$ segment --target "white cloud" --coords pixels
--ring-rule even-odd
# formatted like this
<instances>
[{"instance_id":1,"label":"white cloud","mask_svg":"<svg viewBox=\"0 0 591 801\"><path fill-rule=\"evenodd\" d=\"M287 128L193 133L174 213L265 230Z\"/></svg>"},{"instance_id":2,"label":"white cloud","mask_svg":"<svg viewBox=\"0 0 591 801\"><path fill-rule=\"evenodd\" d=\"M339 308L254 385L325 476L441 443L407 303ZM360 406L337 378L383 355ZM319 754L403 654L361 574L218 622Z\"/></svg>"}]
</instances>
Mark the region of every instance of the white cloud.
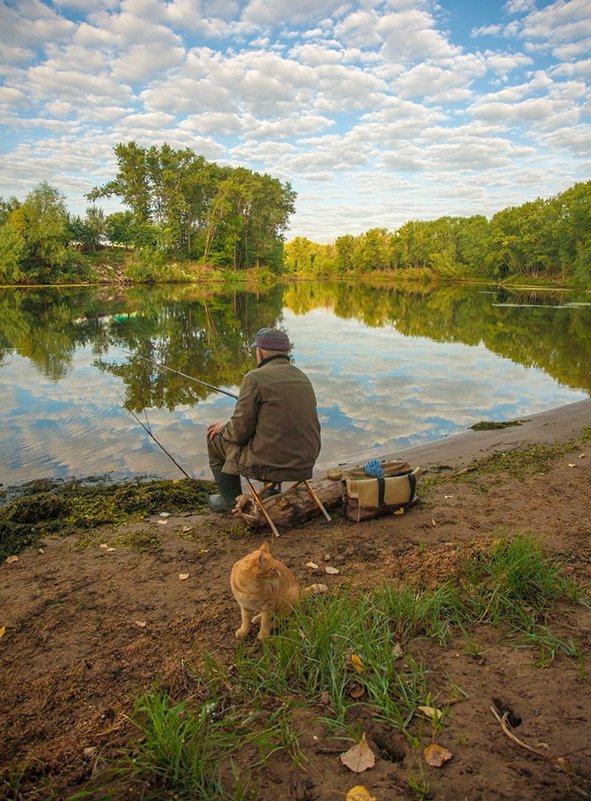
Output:
<instances>
[{"instance_id":1,"label":"white cloud","mask_svg":"<svg viewBox=\"0 0 591 801\"><path fill-rule=\"evenodd\" d=\"M533 12L524 19L520 35L534 46L538 45L546 49L551 49L558 58L574 58L578 55L588 55L591 39L591 17L588 0L557 0L544 8Z\"/></svg>"},{"instance_id":2,"label":"white cloud","mask_svg":"<svg viewBox=\"0 0 591 801\"><path fill-rule=\"evenodd\" d=\"M135 83L142 81L147 81L160 74L169 68L178 66L184 60L185 52L183 48L172 46L163 46L155 47L153 43L147 44L137 44L132 46L120 57L113 62L112 73L115 78Z\"/></svg>"},{"instance_id":3,"label":"white cloud","mask_svg":"<svg viewBox=\"0 0 591 801\"><path fill-rule=\"evenodd\" d=\"M3 193L22 195L42 179L68 190L68 199L80 207L83 192L113 176L113 144L126 138L193 149L206 158L268 172L290 181L299 194L291 227L321 241L344 232L451 212L490 212L531 197L551 195L589 176L589 129L591 66L588 0L554 0L536 10L528 0L509 1L503 9L481 8L473 33L486 37L484 50L458 26L456 0L364 0L357 4L327 0L296 0L288 5L278 0L60 0L50 5L34 0L2 6L3 63L0 68L3 150L0 165Z\"/></svg>"},{"instance_id":4,"label":"white cloud","mask_svg":"<svg viewBox=\"0 0 591 801\"><path fill-rule=\"evenodd\" d=\"M268 26L303 23L308 24L323 19L326 15L330 16L333 10L338 8L341 0L321 0L292 0L287 4L282 0L250 0L242 13L242 18L245 22L257 25L270 25Z\"/></svg>"}]
</instances>

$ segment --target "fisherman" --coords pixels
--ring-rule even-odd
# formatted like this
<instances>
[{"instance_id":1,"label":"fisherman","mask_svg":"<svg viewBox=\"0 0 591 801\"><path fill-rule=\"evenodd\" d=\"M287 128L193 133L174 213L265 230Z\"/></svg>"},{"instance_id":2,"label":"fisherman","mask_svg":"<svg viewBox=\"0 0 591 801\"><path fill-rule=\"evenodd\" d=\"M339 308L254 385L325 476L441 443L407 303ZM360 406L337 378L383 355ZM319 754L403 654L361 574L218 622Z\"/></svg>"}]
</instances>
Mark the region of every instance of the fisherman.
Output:
<instances>
[{"instance_id":1,"label":"fisherman","mask_svg":"<svg viewBox=\"0 0 591 801\"><path fill-rule=\"evenodd\" d=\"M313 468L320 451L321 440L315 392L308 377L292 363L289 354L291 344L285 332L270 328L261 328L250 348L256 348L257 367L244 375L233 415L227 424L215 423L208 426L207 435L209 462L219 493L209 496L209 509L220 512L230 511L235 505L236 497L242 492L240 475L267 483L273 482L276 486L268 491L269 495L279 492L281 482L306 480L312 477Z\"/></svg>"}]
</instances>

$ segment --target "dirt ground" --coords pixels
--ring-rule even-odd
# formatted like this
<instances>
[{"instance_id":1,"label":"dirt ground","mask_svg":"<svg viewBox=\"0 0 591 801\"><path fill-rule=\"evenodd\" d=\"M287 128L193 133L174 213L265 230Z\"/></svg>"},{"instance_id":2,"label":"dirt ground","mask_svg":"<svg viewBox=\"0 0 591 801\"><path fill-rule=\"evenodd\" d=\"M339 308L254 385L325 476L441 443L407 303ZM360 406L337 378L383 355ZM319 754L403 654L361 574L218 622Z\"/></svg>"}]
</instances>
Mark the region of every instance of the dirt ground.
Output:
<instances>
[{"instance_id":1,"label":"dirt ground","mask_svg":"<svg viewBox=\"0 0 591 801\"><path fill-rule=\"evenodd\" d=\"M122 531L105 529L84 538L49 538L20 554L18 560L0 565L0 737L0 768L4 769L0 798L33 800L67 797L85 783L97 763L130 741L134 732L127 717L137 695L158 683L182 697L188 679L187 666L197 665L206 650L231 664L240 613L228 587L232 562L257 547L268 533L238 530L233 518L209 513L153 517ZM558 634L575 637L584 656L578 661L559 655L547 667L538 667L533 649L513 647L506 633L486 627L466 634L458 633L444 648L426 638L414 646L429 669L433 687L461 688L437 741L454 755L442 768L431 767L422 762L421 751L403 746L399 755L384 747L373 768L356 777L341 762L333 741L324 741L324 728L312 719L302 719L299 743L304 760L297 766L282 750L272 756L260 777L259 801L337 801L359 783L377 800L432 798L441 801L572 801L591 798L591 695L589 691L591 609L571 604L558 611L551 625ZM306 584L322 580L335 594L398 579L417 586L430 586L451 578L473 547L504 535L530 531L550 553L562 558L566 572L583 582L591 582L591 442L581 434L591 424L590 403L586 401L517 428L494 432L470 433L404 454L439 479L410 512L357 525L336 514L332 524L319 517L271 542L272 551ZM451 477L473 459L530 442L569 440L577 443L543 472L518 480L508 475ZM521 718L514 740L503 731L491 711L492 698L502 698ZM412 788L411 776L422 776L423 789ZM337 567L339 574L325 574L325 566ZM431 736L425 728L422 745L427 746Z\"/></svg>"}]
</instances>

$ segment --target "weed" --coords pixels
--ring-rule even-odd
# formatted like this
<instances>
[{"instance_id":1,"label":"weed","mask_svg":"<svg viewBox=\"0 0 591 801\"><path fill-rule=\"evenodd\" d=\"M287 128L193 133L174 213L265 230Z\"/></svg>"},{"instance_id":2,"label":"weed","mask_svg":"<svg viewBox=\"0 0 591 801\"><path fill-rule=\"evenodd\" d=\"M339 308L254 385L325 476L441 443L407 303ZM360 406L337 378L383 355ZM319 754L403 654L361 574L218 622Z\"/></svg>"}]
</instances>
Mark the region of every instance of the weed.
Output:
<instances>
[{"instance_id":1,"label":"weed","mask_svg":"<svg viewBox=\"0 0 591 801\"><path fill-rule=\"evenodd\" d=\"M477 431L503 429L508 427L519 426L525 421L518 420L514 421L479 421L468 428Z\"/></svg>"},{"instance_id":2,"label":"weed","mask_svg":"<svg viewBox=\"0 0 591 801\"><path fill-rule=\"evenodd\" d=\"M545 555L530 535L520 535L511 540L503 539L496 541L490 554L480 553L475 556L467 570L470 591L467 600L471 618L479 622L489 622L496 626L504 622L523 630L524 623L530 620L538 620L542 614L550 609L555 599L565 597L576 601L578 592L574 582L562 576L560 566Z\"/></svg>"},{"instance_id":3,"label":"weed","mask_svg":"<svg viewBox=\"0 0 591 801\"><path fill-rule=\"evenodd\" d=\"M542 473L549 469L556 459L576 448L575 440L548 444L530 445L524 448L519 448L493 454L470 464L465 473L456 478L463 479L467 475L507 472L513 476L520 478L530 475Z\"/></svg>"},{"instance_id":4,"label":"weed","mask_svg":"<svg viewBox=\"0 0 591 801\"><path fill-rule=\"evenodd\" d=\"M416 801L426 801L431 796L429 783L424 774L423 769L421 765L419 775L409 775L406 782Z\"/></svg>"},{"instance_id":5,"label":"weed","mask_svg":"<svg viewBox=\"0 0 591 801\"><path fill-rule=\"evenodd\" d=\"M54 481L32 482L19 488L19 497L7 499L0 508L0 559L20 552L46 534L77 534L83 543L89 537L80 534L105 524L118 525L140 520L147 515L165 510L170 512L205 509L211 483L189 479L178 481L127 482L119 484L91 481Z\"/></svg>"}]
</instances>

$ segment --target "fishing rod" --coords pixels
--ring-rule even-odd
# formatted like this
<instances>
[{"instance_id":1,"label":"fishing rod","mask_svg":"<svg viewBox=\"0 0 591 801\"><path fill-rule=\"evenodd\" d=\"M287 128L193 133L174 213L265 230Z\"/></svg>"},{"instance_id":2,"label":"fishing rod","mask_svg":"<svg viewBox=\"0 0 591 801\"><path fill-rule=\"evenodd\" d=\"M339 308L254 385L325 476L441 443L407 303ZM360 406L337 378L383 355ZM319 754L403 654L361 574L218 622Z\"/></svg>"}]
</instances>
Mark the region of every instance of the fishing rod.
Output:
<instances>
[{"instance_id":1,"label":"fishing rod","mask_svg":"<svg viewBox=\"0 0 591 801\"><path fill-rule=\"evenodd\" d=\"M206 382L202 381L184 373L169 367L146 357L123 350L122 352L130 356L135 356L152 364L162 370L166 370L176 374L221 393L233 398L237 400L238 396L221 388Z\"/></svg>"},{"instance_id":2,"label":"fishing rod","mask_svg":"<svg viewBox=\"0 0 591 801\"><path fill-rule=\"evenodd\" d=\"M125 402L119 395L123 406L134 418L142 427L144 430L151 438L172 461L188 479L192 478L186 471L161 443L159 442L150 429L149 424L145 425L139 417L135 413Z\"/></svg>"}]
</instances>

